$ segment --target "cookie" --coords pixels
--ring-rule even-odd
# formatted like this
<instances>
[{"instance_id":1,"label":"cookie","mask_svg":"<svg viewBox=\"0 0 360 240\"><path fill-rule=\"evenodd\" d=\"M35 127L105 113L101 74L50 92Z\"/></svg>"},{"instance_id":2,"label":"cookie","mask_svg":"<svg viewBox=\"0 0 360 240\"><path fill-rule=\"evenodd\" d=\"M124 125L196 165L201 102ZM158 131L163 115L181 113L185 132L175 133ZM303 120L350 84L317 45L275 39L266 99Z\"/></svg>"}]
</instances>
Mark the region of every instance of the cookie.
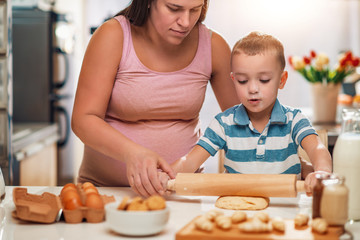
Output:
<instances>
[{"instance_id":1,"label":"cookie","mask_svg":"<svg viewBox=\"0 0 360 240\"><path fill-rule=\"evenodd\" d=\"M235 210L261 210L267 208L269 204L269 198L263 197L251 197L231 196L220 196L216 201L215 206L219 208Z\"/></svg>"},{"instance_id":2,"label":"cookie","mask_svg":"<svg viewBox=\"0 0 360 240\"><path fill-rule=\"evenodd\" d=\"M128 205L127 210L128 211L147 211L149 210L145 203L137 202L132 202Z\"/></svg>"},{"instance_id":3,"label":"cookie","mask_svg":"<svg viewBox=\"0 0 360 240\"><path fill-rule=\"evenodd\" d=\"M129 197L127 196L123 197L123 198L121 202L117 208L119 210L125 210L128 204Z\"/></svg>"},{"instance_id":4,"label":"cookie","mask_svg":"<svg viewBox=\"0 0 360 240\"><path fill-rule=\"evenodd\" d=\"M160 196L156 195L152 195L154 196L151 196L144 201L147 206L149 209L150 210L160 210L166 208L166 202L164 198Z\"/></svg>"}]
</instances>

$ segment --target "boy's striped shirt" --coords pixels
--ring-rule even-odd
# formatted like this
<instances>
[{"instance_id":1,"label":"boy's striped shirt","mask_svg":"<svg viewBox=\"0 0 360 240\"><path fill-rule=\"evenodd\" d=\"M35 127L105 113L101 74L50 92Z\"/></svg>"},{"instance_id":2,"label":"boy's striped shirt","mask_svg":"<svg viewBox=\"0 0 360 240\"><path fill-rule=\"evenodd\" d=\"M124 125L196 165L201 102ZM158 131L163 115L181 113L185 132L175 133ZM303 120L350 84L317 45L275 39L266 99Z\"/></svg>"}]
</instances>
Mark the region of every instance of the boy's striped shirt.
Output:
<instances>
[{"instance_id":1,"label":"boy's striped shirt","mask_svg":"<svg viewBox=\"0 0 360 240\"><path fill-rule=\"evenodd\" d=\"M311 125L310 121L302 114L300 110L281 105L277 99L269 122L261 134L254 128L249 120L245 107L241 104L233 107L217 115L211 123L197 144L201 146L214 156L219 149L225 149L225 155L224 166L229 173L260 174L297 174L300 179L301 167L300 162L297 152L298 147L304 137L311 134L316 134L315 130Z\"/></svg>"}]
</instances>

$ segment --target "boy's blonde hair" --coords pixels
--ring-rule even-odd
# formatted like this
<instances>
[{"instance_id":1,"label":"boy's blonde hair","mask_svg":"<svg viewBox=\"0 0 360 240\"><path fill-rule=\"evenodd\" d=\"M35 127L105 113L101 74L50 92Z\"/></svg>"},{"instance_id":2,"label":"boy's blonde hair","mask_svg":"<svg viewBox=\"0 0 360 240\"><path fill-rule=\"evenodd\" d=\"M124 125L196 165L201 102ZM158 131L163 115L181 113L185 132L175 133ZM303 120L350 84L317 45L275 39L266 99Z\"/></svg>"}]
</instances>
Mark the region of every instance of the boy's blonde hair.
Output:
<instances>
[{"instance_id":1,"label":"boy's blonde hair","mask_svg":"<svg viewBox=\"0 0 360 240\"><path fill-rule=\"evenodd\" d=\"M258 32L252 32L246 36L238 41L236 43L233 48L231 55L231 60L234 55L243 53L247 55L252 56L263 53L270 50L274 50L280 62L281 70L284 70L286 64L284 54L284 48L282 44L279 40L274 37L270 35Z\"/></svg>"}]
</instances>

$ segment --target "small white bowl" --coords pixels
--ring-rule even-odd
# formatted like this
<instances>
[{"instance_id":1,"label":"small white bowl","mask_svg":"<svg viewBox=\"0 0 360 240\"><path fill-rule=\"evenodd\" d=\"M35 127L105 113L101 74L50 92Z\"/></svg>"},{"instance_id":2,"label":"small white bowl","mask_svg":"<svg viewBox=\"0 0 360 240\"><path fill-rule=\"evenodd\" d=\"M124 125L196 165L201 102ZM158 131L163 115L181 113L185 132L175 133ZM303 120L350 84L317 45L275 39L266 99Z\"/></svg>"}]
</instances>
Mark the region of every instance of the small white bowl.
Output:
<instances>
[{"instance_id":1,"label":"small white bowl","mask_svg":"<svg viewBox=\"0 0 360 240\"><path fill-rule=\"evenodd\" d=\"M162 231L165 227L168 221L169 217L169 209L167 206L164 210L142 211L131 211L117 210L117 208L120 203L118 202L113 202L105 205L106 217L106 223L107 227L117 233L130 236L140 236L153 235L158 233Z\"/></svg>"}]
</instances>

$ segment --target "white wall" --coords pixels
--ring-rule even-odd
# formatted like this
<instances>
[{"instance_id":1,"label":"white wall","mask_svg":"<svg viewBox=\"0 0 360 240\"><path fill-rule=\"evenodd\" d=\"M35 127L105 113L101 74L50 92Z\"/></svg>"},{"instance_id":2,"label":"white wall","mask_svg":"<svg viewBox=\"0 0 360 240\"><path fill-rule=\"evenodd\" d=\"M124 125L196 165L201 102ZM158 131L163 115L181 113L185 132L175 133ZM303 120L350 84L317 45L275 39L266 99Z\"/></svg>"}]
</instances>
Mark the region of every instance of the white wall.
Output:
<instances>
[{"instance_id":1,"label":"white wall","mask_svg":"<svg viewBox=\"0 0 360 240\"><path fill-rule=\"evenodd\" d=\"M106 1L100 0L86 0L87 2L85 8L85 23L84 27L87 31L86 35L86 39L89 40L91 36L90 32L90 28L100 26L104 21L104 20L112 17L121 10L128 6L130 2L130 0L104 0Z\"/></svg>"},{"instance_id":2,"label":"white wall","mask_svg":"<svg viewBox=\"0 0 360 240\"><path fill-rule=\"evenodd\" d=\"M343 50L352 49L359 55L359 0L303 0L299 1L291 0L214 0L210 2L208 14L205 22L207 26L222 34L229 44L232 47L237 40L243 36L254 30L261 31L274 35L284 44L286 58L290 55L307 55L311 49L320 52L324 52L329 55L331 64L335 64L339 52ZM303 78L288 66L289 78L284 90L280 91L280 100L285 104L301 107L310 107L309 85Z\"/></svg>"}]
</instances>

